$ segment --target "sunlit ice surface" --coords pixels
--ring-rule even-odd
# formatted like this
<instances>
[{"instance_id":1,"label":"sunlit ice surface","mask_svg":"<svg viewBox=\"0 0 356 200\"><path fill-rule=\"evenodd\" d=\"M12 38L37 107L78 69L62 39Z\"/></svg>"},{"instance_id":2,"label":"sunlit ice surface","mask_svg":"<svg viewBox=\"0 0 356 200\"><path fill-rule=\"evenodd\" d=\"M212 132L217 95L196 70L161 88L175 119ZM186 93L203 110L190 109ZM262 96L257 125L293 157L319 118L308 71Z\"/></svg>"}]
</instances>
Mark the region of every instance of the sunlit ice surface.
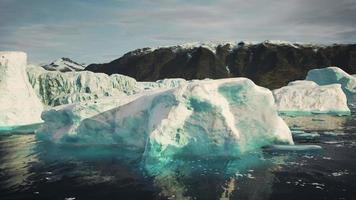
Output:
<instances>
[{"instance_id":1,"label":"sunlit ice surface","mask_svg":"<svg viewBox=\"0 0 356 200\"><path fill-rule=\"evenodd\" d=\"M354 111L351 116L316 115L283 117L291 128L297 148L289 148L278 146L266 147L260 150L249 152L237 157L201 157L183 156L171 158L163 162L154 162L154 160L145 160L141 152L124 152L120 146L82 146L56 145L36 140L35 134L29 133L1 135L0 140L0 199L7 199L303 199L352 199L354 195L356 166L354 160L356 156L356 120ZM322 148L310 148L310 146L319 146Z\"/></svg>"}]
</instances>

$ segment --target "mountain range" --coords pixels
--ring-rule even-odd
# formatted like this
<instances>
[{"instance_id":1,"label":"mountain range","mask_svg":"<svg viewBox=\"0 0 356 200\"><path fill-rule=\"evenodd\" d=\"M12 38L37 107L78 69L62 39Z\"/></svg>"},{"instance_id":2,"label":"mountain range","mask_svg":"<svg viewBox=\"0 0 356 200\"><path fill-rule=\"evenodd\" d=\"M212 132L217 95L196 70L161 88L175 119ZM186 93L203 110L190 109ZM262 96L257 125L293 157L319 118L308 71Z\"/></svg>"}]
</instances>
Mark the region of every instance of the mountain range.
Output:
<instances>
[{"instance_id":1,"label":"mountain range","mask_svg":"<svg viewBox=\"0 0 356 200\"><path fill-rule=\"evenodd\" d=\"M238 42L214 43L195 43L173 46L154 48L144 48L135 50L127 53L121 57L108 63L100 64L91 64L86 67L85 70L105 73L110 75L116 73L130 76L140 81L155 81L160 79L169 78L202 79L207 78L214 79L232 77L245 77L249 78L259 85L272 89L278 88L288 84L288 82L304 78L309 70L329 66L336 66L351 74L356 74L356 44L344 44L322 45L294 43L279 41L266 41L261 43Z\"/></svg>"}]
</instances>

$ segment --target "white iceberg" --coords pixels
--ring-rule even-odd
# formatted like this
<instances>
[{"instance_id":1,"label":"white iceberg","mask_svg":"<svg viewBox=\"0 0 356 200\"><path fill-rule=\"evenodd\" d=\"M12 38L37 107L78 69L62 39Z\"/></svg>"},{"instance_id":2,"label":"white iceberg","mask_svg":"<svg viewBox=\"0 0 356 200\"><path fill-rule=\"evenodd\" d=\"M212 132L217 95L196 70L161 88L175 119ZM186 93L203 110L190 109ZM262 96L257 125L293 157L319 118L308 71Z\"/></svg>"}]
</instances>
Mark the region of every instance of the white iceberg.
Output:
<instances>
[{"instance_id":1,"label":"white iceberg","mask_svg":"<svg viewBox=\"0 0 356 200\"><path fill-rule=\"evenodd\" d=\"M286 86L275 90L273 92L278 111L285 114L292 115L319 113L349 114L351 113L347 105L347 99L344 93L341 88L341 84L335 84L320 86L314 82L310 81L295 81L290 83Z\"/></svg>"},{"instance_id":2,"label":"white iceberg","mask_svg":"<svg viewBox=\"0 0 356 200\"><path fill-rule=\"evenodd\" d=\"M174 88L184 84L188 82L184 79L180 78L168 78L166 79L158 80L155 82L137 82L139 88L141 88L141 90L150 90L160 88Z\"/></svg>"},{"instance_id":3,"label":"white iceberg","mask_svg":"<svg viewBox=\"0 0 356 200\"><path fill-rule=\"evenodd\" d=\"M42 104L36 95L28 80L26 72L27 61L27 57L26 53L20 52L0 52L0 130L10 130L14 127L23 126L42 122L41 117L40 117L43 110Z\"/></svg>"},{"instance_id":4,"label":"white iceberg","mask_svg":"<svg viewBox=\"0 0 356 200\"><path fill-rule=\"evenodd\" d=\"M45 105L53 106L78 102L89 100L93 100L101 97L122 95L127 94L131 94L141 90L138 86L136 80L127 76L117 74L109 76L101 73L95 73L87 71L62 73L57 71L48 71L36 66L32 66L27 69L29 80L32 86Z\"/></svg>"},{"instance_id":5,"label":"white iceberg","mask_svg":"<svg viewBox=\"0 0 356 200\"><path fill-rule=\"evenodd\" d=\"M91 144L110 144L117 145L123 148L138 151L147 157L164 158L186 154L201 156L235 156L247 151L253 150L263 146L275 143L293 143L291 133L284 121L278 115L272 94L269 90L255 85L251 80L244 78L232 78L234 79L206 80L188 82L172 89L157 89L121 98L112 97L100 99L96 101L86 102L62 106L43 113L45 123L37 133L38 138L58 143Z\"/></svg>"},{"instance_id":6,"label":"white iceberg","mask_svg":"<svg viewBox=\"0 0 356 200\"><path fill-rule=\"evenodd\" d=\"M48 71L38 66L30 65L27 70L30 83L44 104L50 106L55 106L93 100L103 97L132 95L147 90L151 90L163 88L173 88L185 83L187 81L179 78L173 79L165 79L154 82L138 82L133 78L123 75L118 74L108 75L101 73L95 73L88 71L72 71L64 73L59 71Z\"/></svg>"},{"instance_id":7,"label":"white iceberg","mask_svg":"<svg viewBox=\"0 0 356 200\"><path fill-rule=\"evenodd\" d=\"M328 68L316 69L310 70L307 75L306 80L314 81L315 82L319 85L326 85L333 84L337 83L342 85L341 86L343 90L347 97L348 104L353 107L354 106L356 106L356 77L352 75L350 75L341 69L337 67L326 67Z\"/></svg>"}]
</instances>

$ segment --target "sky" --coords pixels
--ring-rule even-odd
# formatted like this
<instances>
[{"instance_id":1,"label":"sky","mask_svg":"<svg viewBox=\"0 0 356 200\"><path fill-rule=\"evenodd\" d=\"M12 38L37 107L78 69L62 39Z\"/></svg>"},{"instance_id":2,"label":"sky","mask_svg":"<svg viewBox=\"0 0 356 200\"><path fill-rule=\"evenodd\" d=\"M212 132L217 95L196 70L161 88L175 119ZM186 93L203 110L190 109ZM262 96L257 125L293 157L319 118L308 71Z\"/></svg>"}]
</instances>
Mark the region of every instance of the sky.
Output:
<instances>
[{"instance_id":1,"label":"sky","mask_svg":"<svg viewBox=\"0 0 356 200\"><path fill-rule=\"evenodd\" d=\"M230 41L240 41L244 40L261 42L267 40L285 40L294 42L317 43L329 44L334 43L356 43L356 0L0 0L0 51L9 50L25 51L29 55L29 63L48 63L60 57L69 57L78 62L89 64L94 62L98 63L107 62L117 58L127 52L138 48L174 45L189 42Z\"/></svg>"}]
</instances>

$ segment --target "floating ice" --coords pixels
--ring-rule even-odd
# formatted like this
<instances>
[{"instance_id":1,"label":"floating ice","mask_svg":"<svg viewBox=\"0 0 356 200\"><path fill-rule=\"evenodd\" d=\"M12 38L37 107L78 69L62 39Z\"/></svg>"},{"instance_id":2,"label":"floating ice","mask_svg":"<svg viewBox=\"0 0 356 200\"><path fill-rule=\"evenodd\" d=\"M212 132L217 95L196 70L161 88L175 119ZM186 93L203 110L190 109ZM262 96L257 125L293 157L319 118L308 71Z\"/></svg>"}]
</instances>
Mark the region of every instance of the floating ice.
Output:
<instances>
[{"instance_id":1,"label":"floating ice","mask_svg":"<svg viewBox=\"0 0 356 200\"><path fill-rule=\"evenodd\" d=\"M101 97L112 96L135 93L135 92L140 90L137 86L136 80L126 76L117 74L110 76L100 73L95 73L87 71L77 72L69 72L65 73L54 71L47 71L39 67L33 66L27 69L30 82L37 94L42 100L43 103L47 105L53 106L77 102L96 99Z\"/></svg>"},{"instance_id":2,"label":"floating ice","mask_svg":"<svg viewBox=\"0 0 356 200\"><path fill-rule=\"evenodd\" d=\"M290 151L301 152L318 151L322 149L322 147L317 145L273 145L265 148L265 150L270 151Z\"/></svg>"},{"instance_id":3,"label":"floating ice","mask_svg":"<svg viewBox=\"0 0 356 200\"><path fill-rule=\"evenodd\" d=\"M155 82L137 82L137 87L143 90L148 90L160 88L172 88L177 87L181 85L186 83L187 82L185 79L179 78L172 78L168 79L165 79L159 80Z\"/></svg>"},{"instance_id":4,"label":"floating ice","mask_svg":"<svg viewBox=\"0 0 356 200\"><path fill-rule=\"evenodd\" d=\"M0 122L0 130L10 131L14 129L20 128L20 126L38 123L42 121L40 117L43 107L40 101L36 95L28 80L26 73L27 59L26 53L20 52L0 52Z\"/></svg>"},{"instance_id":5,"label":"floating ice","mask_svg":"<svg viewBox=\"0 0 356 200\"><path fill-rule=\"evenodd\" d=\"M337 67L326 67L328 68L316 69L310 70L307 75L306 80L308 80L313 81L320 85L327 85L337 83L341 84L341 86L343 90L347 97L348 104L351 106L356 106L356 77L348 74L341 69Z\"/></svg>"},{"instance_id":6,"label":"floating ice","mask_svg":"<svg viewBox=\"0 0 356 200\"><path fill-rule=\"evenodd\" d=\"M286 86L279 89L274 90L273 92L278 110L282 113L292 115L318 113L350 114L350 111L347 105L347 101L346 97L341 88L340 84L334 84L322 86L317 85L315 82L309 81L295 81L290 83Z\"/></svg>"},{"instance_id":7,"label":"floating ice","mask_svg":"<svg viewBox=\"0 0 356 200\"><path fill-rule=\"evenodd\" d=\"M147 90L151 90L159 88L174 88L186 82L184 79L165 79L154 82L138 82L133 78L118 74L114 74L110 76L102 73L95 73L87 71L72 72L63 73L59 71L47 71L40 67L36 66L30 66L27 70L30 82L37 94L45 105L54 106L93 100L103 97L118 96L122 96L135 94Z\"/></svg>"},{"instance_id":8,"label":"floating ice","mask_svg":"<svg viewBox=\"0 0 356 200\"><path fill-rule=\"evenodd\" d=\"M334 172L333 171L332 176L336 177L346 175L348 175L350 173L346 170L342 170L340 171Z\"/></svg>"},{"instance_id":9,"label":"floating ice","mask_svg":"<svg viewBox=\"0 0 356 200\"><path fill-rule=\"evenodd\" d=\"M38 137L56 143L91 144L115 144L126 149L137 150L147 157L164 158L181 155L212 156L235 156L247 151L278 142L293 144L289 128L279 116L276 111L272 94L269 90L255 85L252 81L244 78L193 81L172 89L159 89L122 98L107 98L93 102L86 102L68 105L45 112L43 116L45 123L37 133Z\"/></svg>"},{"instance_id":10,"label":"floating ice","mask_svg":"<svg viewBox=\"0 0 356 200\"><path fill-rule=\"evenodd\" d=\"M312 139L320 137L320 134L314 132L310 133L308 133L304 132L306 133L293 134L293 138L296 139Z\"/></svg>"}]
</instances>

